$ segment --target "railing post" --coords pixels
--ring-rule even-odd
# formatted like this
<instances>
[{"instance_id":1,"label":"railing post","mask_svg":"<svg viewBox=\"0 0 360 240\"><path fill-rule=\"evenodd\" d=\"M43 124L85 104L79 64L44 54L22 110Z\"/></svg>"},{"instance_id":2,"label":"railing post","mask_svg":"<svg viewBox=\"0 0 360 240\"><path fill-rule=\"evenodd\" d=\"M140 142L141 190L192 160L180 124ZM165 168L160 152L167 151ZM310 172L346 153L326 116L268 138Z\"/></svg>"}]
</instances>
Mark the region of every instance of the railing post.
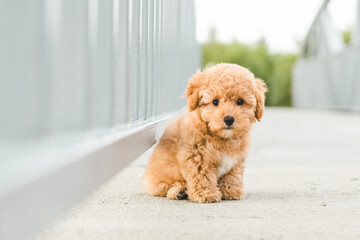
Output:
<instances>
[{"instance_id":1,"label":"railing post","mask_svg":"<svg viewBox=\"0 0 360 240\"><path fill-rule=\"evenodd\" d=\"M354 32L354 36L353 41L356 42L360 43L360 0L357 0L357 5L356 20Z\"/></svg>"}]
</instances>

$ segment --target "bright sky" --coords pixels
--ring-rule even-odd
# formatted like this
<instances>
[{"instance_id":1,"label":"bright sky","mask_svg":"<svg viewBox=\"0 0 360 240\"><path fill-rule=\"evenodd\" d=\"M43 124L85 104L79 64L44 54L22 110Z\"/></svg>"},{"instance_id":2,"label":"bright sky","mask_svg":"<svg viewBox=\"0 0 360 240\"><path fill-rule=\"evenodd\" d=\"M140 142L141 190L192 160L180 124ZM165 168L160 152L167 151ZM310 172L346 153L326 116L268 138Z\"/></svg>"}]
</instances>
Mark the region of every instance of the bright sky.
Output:
<instances>
[{"instance_id":1,"label":"bright sky","mask_svg":"<svg viewBox=\"0 0 360 240\"><path fill-rule=\"evenodd\" d=\"M224 42L230 42L235 39L244 43L252 43L264 37L270 49L274 52L296 52L298 49L296 42L302 41L314 19L323 1L324 0L195 0L195 6L197 26L197 41L204 42L208 39L209 29L215 26L217 34L217 40ZM356 0L332 0L329 5L329 10L336 28L340 31L353 27L355 22L356 10Z\"/></svg>"}]
</instances>

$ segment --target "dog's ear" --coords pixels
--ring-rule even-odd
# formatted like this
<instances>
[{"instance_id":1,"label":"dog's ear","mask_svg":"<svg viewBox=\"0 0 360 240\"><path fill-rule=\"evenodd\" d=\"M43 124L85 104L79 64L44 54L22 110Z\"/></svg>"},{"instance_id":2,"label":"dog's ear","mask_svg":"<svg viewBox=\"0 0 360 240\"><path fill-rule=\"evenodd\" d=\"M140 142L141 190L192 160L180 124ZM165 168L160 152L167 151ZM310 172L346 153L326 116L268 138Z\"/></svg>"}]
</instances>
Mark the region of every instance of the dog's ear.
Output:
<instances>
[{"instance_id":1,"label":"dog's ear","mask_svg":"<svg viewBox=\"0 0 360 240\"><path fill-rule=\"evenodd\" d=\"M204 73L202 73L199 69L194 76L189 80L188 86L186 90L186 95L188 103L188 109L190 112L195 110L198 107L200 99L199 93L201 85L202 87L204 77Z\"/></svg>"},{"instance_id":2,"label":"dog's ear","mask_svg":"<svg viewBox=\"0 0 360 240\"><path fill-rule=\"evenodd\" d=\"M255 91L256 104L255 115L256 119L260 122L260 120L262 117L264 111L265 97L265 93L267 90L266 86L263 80L256 78L255 81L256 88Z\"/></svg>"}]
</instances>

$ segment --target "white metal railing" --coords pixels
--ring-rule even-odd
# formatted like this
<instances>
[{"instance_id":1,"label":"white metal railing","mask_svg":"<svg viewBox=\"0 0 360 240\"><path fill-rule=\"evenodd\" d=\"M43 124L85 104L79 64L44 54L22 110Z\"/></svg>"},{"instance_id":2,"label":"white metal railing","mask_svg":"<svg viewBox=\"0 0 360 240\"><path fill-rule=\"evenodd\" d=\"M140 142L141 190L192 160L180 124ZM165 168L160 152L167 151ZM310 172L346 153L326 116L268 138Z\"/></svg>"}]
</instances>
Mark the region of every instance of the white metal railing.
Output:
<instances>
[{"instance_id":1,"label":"white metal railing","mask_svg":"<svg viewBox=\"0 0 360 240\"><path fill-rule=\"evenodd\" d=\"M346 47L342 38L341 33L337 32L327 9L330 0L325 0L322 5L315 19L303 44L301 53L301 57L297 62L293 70L293 102L294 106L307 107L332 108L354 110L360 110L360 73L359 63L360 59L360 0L357 0L357 9L353 8L357 13L357 19L354 27L352 43Z\"/></svg>"},{"instance_id":2,"label":"white metal railing","mask_svg":"<svg viewBox=\"0 0 360 240\"><path fill-rule=\"evenodd\" d=\"M166 119L185 106L185 99L182 98L188 79L200 65L199 51L195 38L195 26L193 1L144 0L52 0L20 1L5 0L0 2L0 200L0 240L23 239L101 184L153 144Z\"/></svg>"},{"instance_id":3,"label":"white metal railing","mask_svg":"<svg viewBox=\"0 0 360 240\"><path fill-rule=\"evenodd\" d=\"M330 1L331 0L324 0L312 25L304 41L301 53L303 57L306 57L322 55L330 53L336 53L340 52L345 48L344 43L341 35L337 32L333 23L327 7Z\"/></svg>"}]
</instances>

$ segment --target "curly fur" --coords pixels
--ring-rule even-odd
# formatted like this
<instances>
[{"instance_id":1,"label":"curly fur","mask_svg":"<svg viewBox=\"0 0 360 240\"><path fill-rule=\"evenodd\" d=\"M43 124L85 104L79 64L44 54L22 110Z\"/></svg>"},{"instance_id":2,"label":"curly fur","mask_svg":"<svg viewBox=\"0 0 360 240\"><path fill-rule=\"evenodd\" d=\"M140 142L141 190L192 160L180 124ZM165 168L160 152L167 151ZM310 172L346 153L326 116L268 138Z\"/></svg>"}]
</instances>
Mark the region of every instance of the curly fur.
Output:
<instances>
[{"instance_id":1,"label":"curly fur","mask_svg":"<svg viewBox=\"0 0 360 240\"><path fill-rule=\"evenodd\" d=\"M250 133L253 123L260 120L264 111L264 95L266 88L263 81L255 78L253 74L245 68L234 64L218 64L202 72L198 71L190 80L186 92L188 103L188 112L179 118L172 121L166 129L151 157L144 176L144 189L149 195L166 197L170 199L178 199L185 192L192 201L201 203L210 202L217 202L223 199L242 199L245 194L243 187L243 174L245 166L245 161L250 148ZM232 126L228 127L224 122L224 116L233 116L235 120ZM236 105L237 99L243 99L244 105ZM219 103L216 107L213 103L213 99L218 99Z\"/></svg>"}]
</instances>

